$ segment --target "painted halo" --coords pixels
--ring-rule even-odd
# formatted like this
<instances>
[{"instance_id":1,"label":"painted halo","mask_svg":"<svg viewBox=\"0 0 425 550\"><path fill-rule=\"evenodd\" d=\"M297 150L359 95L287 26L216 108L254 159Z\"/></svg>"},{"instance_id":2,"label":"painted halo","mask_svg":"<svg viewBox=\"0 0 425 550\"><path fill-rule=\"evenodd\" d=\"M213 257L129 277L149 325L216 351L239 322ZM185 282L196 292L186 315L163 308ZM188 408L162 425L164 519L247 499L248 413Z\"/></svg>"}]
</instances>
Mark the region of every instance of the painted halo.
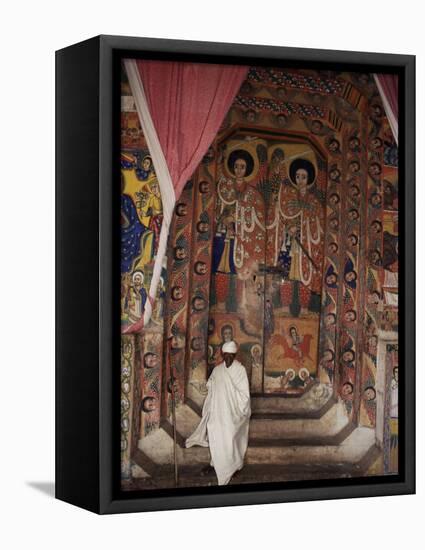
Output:
<instances>
[{"instance_id":1,"label":"painted halo","mask_svg":"<svg viewBox=\"0 0 425 550\"><path fill-rule=\"evenodd\" d=\"M294 379L296 375L294 369L290 368L285 371L285 375L289 375L288 377L289 381L295 380Z\"/></svg>"},{"instance_id":2,"label":"painted halo","mask_svg":"<svg viewBox=\"0 0 425 550\"><path fill-rule=\"evenodd\" d=\"M228 155L227 160L227 169L234 177L234 172L233 168L234 164L237 159L243 159L246 163L246 171L245 178L249 178L253 174L254 168L254 159L251 153L245 149L239 148L240 149L235 149Z\"/></svg>"},{"instance_id":3,"label":"painted halo","mask_svg":"<svg viewBox=\"0 0 425 550\"><path fill-rule=\"evenodd\" d=\"M312 162L306 159L300 158L296 158L291 164L289 170L289 174L290 180L293 186L297 188L296 177L296 173L299 169L303 169L307 172L308 176L308 180L307 187L311 187L315 183L316 179L316 170Z\"/></svg>"},{"instance_id":4,"label":"painted halo","mask_svg":"<svg viewBox=\"0 0 425 550\"><path fill-rule=\"evenodd\" d=\"M262 349L260 345L258 344L254 344L251 348L250 352L253 357L254 351L254 350L258 350L260 353L261 355L262 353Z\"/></svg>"},{"instance_id":5,"label":"painted halo","mask_svg":"<svg viewBox=\"0 0 425 550\"><path fill-rule=\"evenodd\" d=\"M144 281L144 273L140 270L136 270L132 275L132 280L133 284L135 281L135 277L138 275L140 275L142 284Z\"/></svg>"},{"instance_id":6,"label":"painted halo","mask_svg":"<svg viewBox=\"0 0 425 550\"><path fill-rule=\"evenodd\" d=\"M310 374L309 370L305 367L302 367L299 371L298 375L302 380L301 374L306 374L308 379L310 375Z\"/></svg>"},{"instance_id":7,"label":"painted halo","mask_svg":"<svg viewBox=\"0 0 425 550\"><path fill-rule=\"evenodd\" d=\"M151 168L153 165L152 157L149 155L145 155L142 159L142 165L145 160L149 160L150 162Z\"/></svg>"}]
</instances>

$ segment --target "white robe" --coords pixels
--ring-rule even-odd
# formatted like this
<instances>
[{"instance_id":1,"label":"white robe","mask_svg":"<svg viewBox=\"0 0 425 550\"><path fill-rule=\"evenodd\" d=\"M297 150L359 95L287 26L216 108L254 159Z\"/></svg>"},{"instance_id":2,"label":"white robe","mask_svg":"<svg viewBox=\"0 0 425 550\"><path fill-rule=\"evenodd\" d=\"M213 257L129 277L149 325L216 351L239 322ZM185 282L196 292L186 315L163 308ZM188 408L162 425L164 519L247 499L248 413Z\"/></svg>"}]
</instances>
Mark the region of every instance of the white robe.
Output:
<instances>
[{"instance_id":1,"label":"white robe","mask_svg":"<svg viewBox=\"0 0 425 550\"><path fill-rule=\"evenodd\" d=\"M201 422L193 433L186 441L186 447L197 445L210 448L211 464L214 468L217 476L219 485L226 485L236 471L242 469L244 458L248 444L249 420L251 415L249 385L248 378L244 366L235 359L228 369L224 362L215 367L207 383L208 394L204 403Z\"/></svg>"}]
</instances>

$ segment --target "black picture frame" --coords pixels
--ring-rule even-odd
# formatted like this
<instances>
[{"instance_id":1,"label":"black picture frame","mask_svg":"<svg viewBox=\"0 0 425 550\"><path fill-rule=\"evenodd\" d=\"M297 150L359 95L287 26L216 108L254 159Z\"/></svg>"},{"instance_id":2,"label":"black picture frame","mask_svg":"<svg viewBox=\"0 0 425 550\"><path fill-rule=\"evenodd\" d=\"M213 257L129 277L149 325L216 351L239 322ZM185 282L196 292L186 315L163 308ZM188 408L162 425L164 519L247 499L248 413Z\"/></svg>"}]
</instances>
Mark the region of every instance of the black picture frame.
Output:
<instances>
[{"instance_id":1,"label":"black picture frame","mask_svg":"<svg viewBox=\"0 0 425 550\"><path fill-rule=\"evenodd\" d=\"M56 52L56 498L101 514L251 504L409 494L415 493L415 145L415 57L408 55L336 51L112 36L99 36ZM115 135L120 59L141 56L159 59L207 61L217 63L263 64L318 68L342 67L352 71L397 73L400 79L399 154L400 188L400 326L399 331L400 355L408 366L400 383L400 471L398 475L363 478L218 487L123 493L119 486L119 403L116 365L119 361L119 307L114 291L119 283L116 258L119 253L117 209L113 208L119 198L114 185L119 148Z\"/></svg>"}]
</instances>

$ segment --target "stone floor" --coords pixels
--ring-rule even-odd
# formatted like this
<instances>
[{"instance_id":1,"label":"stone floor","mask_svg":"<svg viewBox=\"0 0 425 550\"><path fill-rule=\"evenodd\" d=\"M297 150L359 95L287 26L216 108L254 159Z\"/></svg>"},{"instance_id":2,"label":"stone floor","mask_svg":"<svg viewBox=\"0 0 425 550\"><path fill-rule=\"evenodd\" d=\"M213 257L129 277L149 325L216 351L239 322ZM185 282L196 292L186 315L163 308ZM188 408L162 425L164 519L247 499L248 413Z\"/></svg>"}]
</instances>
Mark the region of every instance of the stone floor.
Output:
<instances>
[{"instance_id":1,"label":"stone floor","mask_svg":"<svg viewBox=\"0 0 425 550\"><path fill-rule=\"evenodd\" d=\"M315 463L314 468L308 465L298 466L252 465L246 466L240 471L235 474L229 485L277 482L287 482L308 480L335 479L356 477L368 475L363 472L353 469L353 465L324 465L319 467ZM175 488L174 471L171 467L163 467L155 477L149 477L123 482L122 490L141 490ZM181 468L179 472L179 482L177 487L200 487L217 486L217 479L214 472L209 475L202 475L200 466L199 467Z\"/></svg>"}]
</instances>

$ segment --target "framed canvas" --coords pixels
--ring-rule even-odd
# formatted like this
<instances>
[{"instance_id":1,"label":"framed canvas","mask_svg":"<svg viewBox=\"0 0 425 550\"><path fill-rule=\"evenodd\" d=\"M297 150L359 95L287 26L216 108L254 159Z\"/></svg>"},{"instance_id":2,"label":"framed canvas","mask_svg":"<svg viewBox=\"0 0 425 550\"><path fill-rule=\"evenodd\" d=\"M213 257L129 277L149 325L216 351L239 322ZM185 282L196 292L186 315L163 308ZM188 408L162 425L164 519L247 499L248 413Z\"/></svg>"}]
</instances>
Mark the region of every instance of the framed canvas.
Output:
<instances>
[{"instance_id":1,"label":"framed canvas","mask_svg":"<svg viewBox=\"0 0 425 550\"><path fill-rule=\"evenodd\" d=\"M98 513L110 513L403 494L415 491L415 369L414 280L415 60L413 56L106 36L99 36L57 52L56 167L57 218L56 445L56 497Z\"/></svg>"}]
</instances>

